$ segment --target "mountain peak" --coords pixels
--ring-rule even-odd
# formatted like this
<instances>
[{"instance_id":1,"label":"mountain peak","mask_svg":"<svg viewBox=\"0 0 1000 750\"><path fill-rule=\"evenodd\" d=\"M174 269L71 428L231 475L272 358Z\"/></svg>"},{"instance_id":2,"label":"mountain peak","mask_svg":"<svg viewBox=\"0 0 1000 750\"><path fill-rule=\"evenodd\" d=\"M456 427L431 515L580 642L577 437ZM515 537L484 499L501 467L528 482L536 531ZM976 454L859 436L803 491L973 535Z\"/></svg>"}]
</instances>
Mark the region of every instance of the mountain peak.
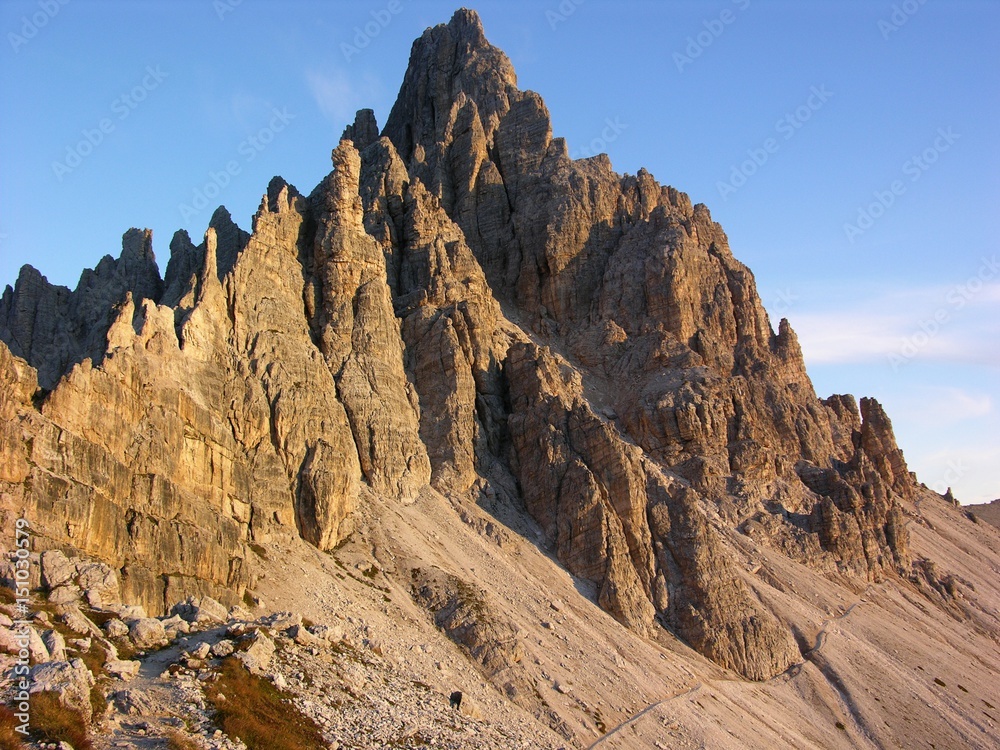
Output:
<instances>
[{"instance_id":1,"label":"mountain peak","mask_svg":"<svg viewBox=\"0 0 1000 750\"><path fill-rule=\"evenodd\" d=\"M940 747L966 746L982 729L978 699L997 701L997 540L911 476L882 405L871 399L817 398L790 323L772 327L749 269L737 260L707 208L642 171L616 175L606 157L572 160L538 93L518 90L511 60L487 41L477 14L464 9L418 38L382 138L371 110L362 110L331 153L331 172L307 195L275 176L248 235L221 206L198 247L185 232L174 235L165 280L158 278L148 231L127 231L120 260L106 258L70 293L28 269L0 301L0 537L14 540L13 520L28 517L37 545L95 558L122 579L118 597L161 617L192 596L229 606L264 601L275 611L307 602L352 626L354 667L369 644L381 662L427 659L420 683L452 681L444 695L490 684L490 720L519 711L567 740L530 747L590 746L604 725L695 727L699 745L761 747L914 746L917 722ZM327 649L300 620L273 628L285 659L298 648ZM350 710L361 703L349 687L309 697ZM93 576L77 568L79 585L60 585L50 602L69 602ZM737 738L703 735L715 721ZM68 582L52 565L41 580ZM341 674L309 685L344 685ZM945 689L961 678L967 697ZM629 731L621 746L643 746Z\"/></svg>"},{"instance_id":2,"label":"mountain peak","mask_svg":"<svg viewBox=\"0 0 1000 750\"><path fill-rule=\"evenodd\" d=\"M455 12L447 25L454 31L456 37L466 41L472 46L488 46L483 25L479 14L474 10L466 8L460 8Z\"/></svg>"},{"instance_id":3,"label":"mountain peak","mask_svg":"<svg viewBox=\"0 0 1000 750\"><path fill-rule=\"evenodd\" d=\"M449 23L429 28L414 42L402 86L382 133L393 141L404 161L409 161L415 152L432 150L434 144L445 139L455 104L462 95L476 103L483 122L495 124L509 108L511 90L516 90L517 78L512 64L507 56L487 40L480 18L475 11L463 9L456 12Z\"/></svg>"}]
</instances>

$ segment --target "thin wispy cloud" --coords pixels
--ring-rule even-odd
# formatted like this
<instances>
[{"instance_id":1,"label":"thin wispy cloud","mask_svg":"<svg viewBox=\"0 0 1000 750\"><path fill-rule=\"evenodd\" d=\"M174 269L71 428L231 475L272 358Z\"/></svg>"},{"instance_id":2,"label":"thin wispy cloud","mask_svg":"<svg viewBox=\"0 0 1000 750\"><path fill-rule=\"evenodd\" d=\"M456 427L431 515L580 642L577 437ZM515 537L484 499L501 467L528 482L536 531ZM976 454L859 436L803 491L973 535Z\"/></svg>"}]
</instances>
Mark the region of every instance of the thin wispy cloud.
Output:
<instances>
[{"instance_id":1,"label":"thin wispy cloud","mask_svg":"<svg viewBox=\"0 0 1000 750\"><path fill-rule=\"evenodd\" d=\"M806 309L817 301L838 299L838 294L809 294L799 308L786 313L798 335L808 364L903 363L916 360L1000 366L1000 283L988 282L971 285L965 284L913 287L854 293L843 299L843 306L817 309Z\"/></svg>"},{"instance_id":2,"label":"thin wispy cloud","mask_svg":"<svg viewBox=\"0 0 1000 750\"><path fill-rule=\"evenodd\" d=\"M964 504L990 502L995 499L1000 499L1000 478L994 468L1000 464L1000 445L976 445L965 444L931 452L917 456L923 468L918 474L918 479L934 490L941 493L951 488L955 491L957 499Z\"/></svg>"},{"instance_id":3,"label":"thin wispy cloud","mask_svg":"<svg viewBox=\"0 0 1000 750\"><path fill-rule=\"evenodd\" d=\"M946 386L923 386L915 389L902 400L903 405L913 412L919 412L924 421L931 421L941 426L987 417L995 413L995 403L993 397L989 394L958 387Z\"/></svg>"},{"instance_id":4,"label":"thin wispy cloud","mask_svg":"<svg viewBox=\"0 0 1000 750\"><path fill-rule=\"evenodd\" d=\"M260 127L261 122L266 120L271 114L273 107L273 103L257 95L246 92L237 92L232 95L229 102L229 106L233 119L245 130L255 130Z\"/></svg>"},{"instance_id":5,"label":"thin wispy cloud","mask_svg":"<svg viewBox=\"0 0 1000 750\"><path fill-rule=\"evenodd\" d=\"M353 121L357 110L363 107L371 107L373 103L381 99L383 90L380 80L375 75L350 75L342 69L329 68L322 70L313 69L306 71L306 80L313 98L324 117L336 126L341 127Z\"/></svg>"}]
</instances>

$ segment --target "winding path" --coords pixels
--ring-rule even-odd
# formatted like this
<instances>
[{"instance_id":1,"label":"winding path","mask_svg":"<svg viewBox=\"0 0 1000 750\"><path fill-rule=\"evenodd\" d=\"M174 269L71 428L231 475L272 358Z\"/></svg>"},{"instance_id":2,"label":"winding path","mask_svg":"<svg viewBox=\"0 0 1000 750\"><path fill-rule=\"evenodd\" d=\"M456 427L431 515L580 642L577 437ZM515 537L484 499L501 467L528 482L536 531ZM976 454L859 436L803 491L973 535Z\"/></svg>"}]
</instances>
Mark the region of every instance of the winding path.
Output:
<instances>
[{"instance_id":1,"label":"winding path","mask_svg":"<svg viewBox=\"0 0 1000 750\"><path fill-rule=\"evenodd\" d=\"M593 750L618 733L635 723L648 713L657 708L675 700L695 693L703 688L704 684L700 682L691 688L649 705L614 728L595 741L587 750Z\"/></svg>"},{"instance_id":2,"label":"winding path","mask_svg":"<svg viewBox=\"0 0 1000 750\"><path fill-rule=\"evenodd\" d=\"M845 611L838 615L824 620L813 647L803 656L808 659L808 656L820 650L824 643L829 627L837 622L846 618L860 605L866 603L865 597L875 588L875 584L870 584L860 596L858 600L851 604Z\"/></svg>"}]
</instances>

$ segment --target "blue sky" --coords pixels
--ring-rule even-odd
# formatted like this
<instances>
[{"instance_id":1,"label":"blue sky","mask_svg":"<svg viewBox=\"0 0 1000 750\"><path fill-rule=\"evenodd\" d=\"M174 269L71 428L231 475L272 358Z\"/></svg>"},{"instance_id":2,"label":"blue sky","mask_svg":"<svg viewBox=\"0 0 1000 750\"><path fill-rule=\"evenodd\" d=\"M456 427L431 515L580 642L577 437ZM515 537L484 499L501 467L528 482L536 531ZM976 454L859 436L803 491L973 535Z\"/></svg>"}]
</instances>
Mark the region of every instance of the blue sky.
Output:
<instances>
[{"instance_id":1,"label":"blue sky","mask_svg":"<svg viewBox=\"0 0 1000 750\"><path fill-rule=\"evenodd\" d=\"M727 231L734 253L753 270L773 323L786 316L798 332L817 392L873 395L885 404L911 468L932 488L952 486L963 503L1000 498L1000 209L1000 66L997 62L1000 3L992 0L615 2L598 0L476 2L490 40L510 54L522 87L539 91L551 110L555 133L566 137L573 155L607 152L619 173L646 169L706 205ZM0 5L0 285L14 282L20 265L29 261L54 282L74 286L82 269L119 250L121 234L131 226L150 227L162 269L174 229L185 228L197 239L220 202L246 229L270 178L276 173L308 192L330 169L329 153L356 108L369 106L383 124L402 79L412 41L428 26L447 21L457 4L398 0L368 2L5 0Z\"/></svg>"}]
</instances>

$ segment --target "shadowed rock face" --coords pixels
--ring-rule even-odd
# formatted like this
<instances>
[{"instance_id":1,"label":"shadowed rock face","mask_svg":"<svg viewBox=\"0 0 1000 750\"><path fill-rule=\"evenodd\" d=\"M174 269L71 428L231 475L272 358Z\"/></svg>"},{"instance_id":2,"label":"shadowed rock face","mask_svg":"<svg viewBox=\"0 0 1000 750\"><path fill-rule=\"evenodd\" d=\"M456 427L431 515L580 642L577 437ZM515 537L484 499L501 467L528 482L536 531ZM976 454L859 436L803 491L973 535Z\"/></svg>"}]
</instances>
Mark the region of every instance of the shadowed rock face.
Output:
<instances>
[{"instance_id":1,"label":"shadowed rock face","mask_svg":"<svg viewBox=\"0 0 1000 750\"><path fill-rule=\"evenodd\" d=\"M758 680L780 673L799 655L790 631L754 594L742 575L739 533L825 571L870 580L910 569L907 533L897 500L915 487L882 408L871 399L816 398L790 324L772 330L749 270L733 258L726 236L704 207L646 173L618 176L605 156L572 161L538 94L519 90L508 57L488 43L477 15L464 10L418 39L395 106L380 136L371 110L361 111L332 153L333 170L307 198L278 177L271 181L248 235L220 208L199 247L183 232L174 237L164 280L160 280L149 232L126 232L121 256L84 273L76 291L53 286L29 266L0 300L0 483L6 522L23 509L32 514L40 547L75 547L121 569L124 593L156 614L192 594L235 602L255 577L249 543L292 533L328 550L350 535L361 498L405 502L427 484L457 497L495 484L514 508L528 511L567 570L596 584L598 604L627 626L648 635L665 626L715 662ZM447 613L450 599L430 586L427 607Z\"/></svg>"}]
</instances>

